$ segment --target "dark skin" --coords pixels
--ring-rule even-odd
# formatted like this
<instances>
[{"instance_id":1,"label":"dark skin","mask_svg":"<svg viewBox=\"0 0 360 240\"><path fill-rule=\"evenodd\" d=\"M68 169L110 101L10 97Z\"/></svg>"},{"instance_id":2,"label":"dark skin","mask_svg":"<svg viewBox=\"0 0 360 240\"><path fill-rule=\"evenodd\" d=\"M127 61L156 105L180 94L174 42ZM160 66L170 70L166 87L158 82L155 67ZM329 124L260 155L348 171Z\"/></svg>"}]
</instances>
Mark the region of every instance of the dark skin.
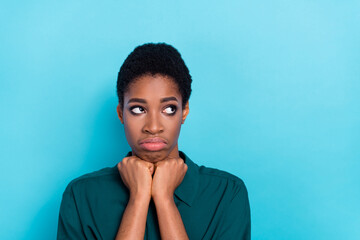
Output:
<instances>
[{"instance_id":1,"label":"dark skin","mask_svg":"<svg viewBox=\"0 0 360 240\"><path fill-rule=\"evenodd\" d=\"M159 74L153 75L146 74L135 79L124 94L124 105L122 109L119 104L117 110L120 121L124 124L126 138L132 150L132 156L126 157L118 164L118 170L123 181L130 191L129 201L123 215L116 239L144 239L146 220L150 199L154 200L162 239L188 239L180 214L175 204L173 197L175 189L180 185L187 171L187 166L179 156L178 141L181 126L184 122L189 112L189 103L182 107L182 98L177 85L171 77ZM163 148L159 150L144 149L141 144L142 140L155 137L162 139L165 144Z\"/></svg>"}]
</instances>

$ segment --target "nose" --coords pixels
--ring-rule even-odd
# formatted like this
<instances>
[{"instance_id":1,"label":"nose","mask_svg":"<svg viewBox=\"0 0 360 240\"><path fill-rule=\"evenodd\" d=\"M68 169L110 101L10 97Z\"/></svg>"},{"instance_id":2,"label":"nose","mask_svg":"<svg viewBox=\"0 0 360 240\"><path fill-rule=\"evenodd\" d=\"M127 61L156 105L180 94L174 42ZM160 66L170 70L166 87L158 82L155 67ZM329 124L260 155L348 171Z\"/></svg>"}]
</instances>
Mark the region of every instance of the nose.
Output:
<instances>
[{"instance_id":1,"label":"nose","mask_svg":"<svg viewBox=\"0 0 360 240\"><path fill-rule=\"evenodd\" d=\"M155 113L152 113L148 112L146 119L145 126L144 124L143 131L146 133L152 134L156 134L160 133L164 131L164 129L163 125L161 121L161 116Z\"/></svg>"}]
</instances>

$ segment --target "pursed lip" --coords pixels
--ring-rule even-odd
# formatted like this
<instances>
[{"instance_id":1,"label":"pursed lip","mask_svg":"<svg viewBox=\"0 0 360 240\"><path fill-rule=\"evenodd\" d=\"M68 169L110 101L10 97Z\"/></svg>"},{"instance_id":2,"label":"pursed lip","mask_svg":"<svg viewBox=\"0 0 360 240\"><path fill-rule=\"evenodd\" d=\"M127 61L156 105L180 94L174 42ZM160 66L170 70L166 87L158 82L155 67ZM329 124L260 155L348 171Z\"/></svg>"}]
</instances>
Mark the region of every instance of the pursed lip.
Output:
<instances>
[{"instance_id":1,"label":"pursed lip","mask_svg":"<svg viewBox=\"0 0 360 240\"><path fill-rule=\"evenodd\" d=\"M140 141L139 144L150 143L163 143L167 144L166 140L160 137L149 137L151 138L146 138Z\"/></svg>"},{"instance_id":2,"label":"pursed lip","mask_svg":"<svg viewBox=\"0 0 360 240\"><path fill-rule=\"evenodd\" d=\"M167 143L163 138L157 137L150 137L152 138L148 138L141 140L139 144L140 144L141 148L142 148L146 151L154 152L163 150L166 147Z\"/></svg>"}]
</instances>

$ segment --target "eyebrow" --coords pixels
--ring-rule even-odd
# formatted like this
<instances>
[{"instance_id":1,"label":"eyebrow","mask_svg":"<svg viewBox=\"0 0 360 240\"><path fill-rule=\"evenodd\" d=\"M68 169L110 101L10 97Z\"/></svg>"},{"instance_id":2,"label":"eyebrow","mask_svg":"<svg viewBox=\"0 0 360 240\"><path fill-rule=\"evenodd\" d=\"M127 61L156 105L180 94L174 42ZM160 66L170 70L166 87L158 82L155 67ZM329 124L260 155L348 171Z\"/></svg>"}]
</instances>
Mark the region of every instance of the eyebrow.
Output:
<instances>
[{"instance_id":1,"label":"eyebrow","mask_svg":"<svg viewBox=\"0 0 360 240\"><path fill-rule=\"evenodd\" d=\"M127 103L135 102L142 103L147 103L145 99L139 98L131 98ZM177 98L175 97L165 97L167 98L162 98L160 101L161 103L170 101L174 101L178 102Z\"/></svg>"}]
</instances>

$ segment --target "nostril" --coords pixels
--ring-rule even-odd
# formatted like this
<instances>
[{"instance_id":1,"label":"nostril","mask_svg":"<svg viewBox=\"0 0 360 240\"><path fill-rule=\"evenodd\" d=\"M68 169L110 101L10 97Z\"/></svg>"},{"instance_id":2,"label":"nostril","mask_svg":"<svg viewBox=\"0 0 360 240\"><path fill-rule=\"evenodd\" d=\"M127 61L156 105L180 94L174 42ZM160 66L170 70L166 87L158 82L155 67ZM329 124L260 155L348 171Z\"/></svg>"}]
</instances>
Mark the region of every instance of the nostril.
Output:
<instances>
[{"instance_id":1,"label":"nostril","mask_svg":"<svg viewBox=\"0 0 360 240\"><path fill-rule=\"evenodd\" d=\"M163 126L161 122L157 120L149 120L146 124L143 129L144 131L149 133L154 134L161 132L164 130Z\"/></svg>"}]
</instances>

